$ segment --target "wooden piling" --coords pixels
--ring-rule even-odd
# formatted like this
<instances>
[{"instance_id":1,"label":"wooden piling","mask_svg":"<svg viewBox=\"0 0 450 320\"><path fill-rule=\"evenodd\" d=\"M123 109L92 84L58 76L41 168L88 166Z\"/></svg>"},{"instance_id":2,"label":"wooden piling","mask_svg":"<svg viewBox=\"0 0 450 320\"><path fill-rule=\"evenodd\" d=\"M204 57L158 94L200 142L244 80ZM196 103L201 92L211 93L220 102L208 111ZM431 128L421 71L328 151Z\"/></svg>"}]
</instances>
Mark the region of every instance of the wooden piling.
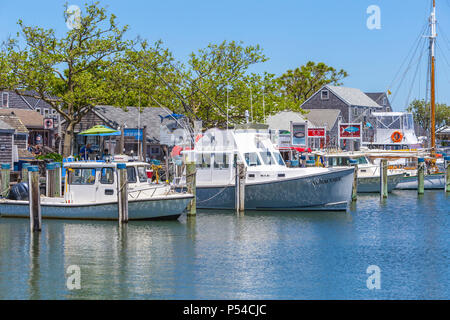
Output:
<instances>
[{"instance_id":1,"label":"wooden piling","mask_svg":"<svg viewBox=\"0 0 450 320\"><path fill-rule=\"evenodd\" d=\"M55 163L48 163L46 166L46 196L49 197L54 197L55 189L55 172L56 166L55 168Z\"/></svg>"},{"instance_id":2,"label":"wooden piling","mask_svg":"<svg viewBox=\"0 0 450 320\"><path fill-rule=\"evenodd\" d=\"M1 180L1 193L0 193L3 198L7 198L9 194L10 188L10 177L11 165L8 163L5 163L1 164L1 176L0 174Z\"/></svg>"},{"instance_id":3,"label":"wooden piling","mask_svg":"<svg viewBox=\"0 0 450 320\"><path fill-rule=\"evenodd\" d=\"M54 190L53 197L61 197L62 195L62 186L61 175L62 171L61 167L61 163L57 162L56 164L55 162L55 167L54 186Z\"/></svg>"},{"instance_id":4,"label":"wooden piling","mask_svg":"<svg viewBox=\"0 0 450 320\"><path fill-rule=\"evenodd\" d=\"M194 195L194 198L188 203L187 210L187 215L190 216L195 216L196 214L196 166L195 162L190 162L186 163L186 180L187 192Z\"/></svg>"},{"instance_id":5,"label":"wooden piling","mask_svg":"<svg viewBox=\"0 0 450 320\"><path fill-rule=\"evenodd\" d=\"M352 201L357 201L357 193L358 175L358 161L356 160L350 160L350 163L353 167L354 165L354 172L352 190Z\"/></svg>"},{"instance_id":6,"label":"wooden piling","mask_svg":"<svg viewBox=\"0 0 450 320\"><path fill-rule=\"evenodd\" d=\"M425 159L423 158L418 158L418 168L417 173L418 189L418 194L424 194L424 187L425 169Z\"/></svg>"},{"instance_id":7,"label":"wooden piling","mask_svg":"<svg viewBox=\"0 0 450 320\"><path fill-rule=\"evenodd\" d=\"M236 177L235 181L236 199L236 211L239 212L243 212L245 209L245 192L246 172L246 168L244 163L242 162L237 162L236 167Z\"/></svg>"},{"instance_id":8,"label":"wooden piling","mask_svg":"<svg viewBox=\"0 0 450 320\"><path fill-rule=\"evenodd\" d=\"M380 197L381 199L389 197L388 196L388 176L387 172L388 170L388 166L387 159L381 159L380 164Z\"/></svg>"},{"instance_id":9,"label":"wooden piling","mask_svg":"<svg viewBox=\"0 0 450 320\"><path fill-rule=\"evenodd\" d=\"M28 163L24 163L22 164L21 175L21 182L28 182L28 167L31 165Z\"/></svg>"},{"instance_id":10,"label":"wooden piling","mask_svg":"<svg viewBox=\"0 0 450 320\"><path fill-rule=\"evenodd\" d=\"M117 163L117 186L118 208L118 217L119 223L124 223L128 222L128 185L126 165L125 163Z\"/></svg>"},{"instance_id":11,"label":"wooden piling","mask_svg":"<svg viewBox=\"0 0 450 320\"><path fill-rule=\"evenodd\" d=\"M39 184L39 168L36 166L29 166L28 169L29 193L29 202L30 224L30 230L33 232L37 231L41 231L42 220L41 213L40 193Z\"/></svg>"},{"instance_id":12,"label":"wooden piling","mask_svg":"<svg viewBox=\"0 0 450 320\"><path fill-rule=\"evenodd\" d=\"M446 156L445 158L444 156L445 174L445 192L450 192L450 156Z\"/></svg>"}]
</instances>

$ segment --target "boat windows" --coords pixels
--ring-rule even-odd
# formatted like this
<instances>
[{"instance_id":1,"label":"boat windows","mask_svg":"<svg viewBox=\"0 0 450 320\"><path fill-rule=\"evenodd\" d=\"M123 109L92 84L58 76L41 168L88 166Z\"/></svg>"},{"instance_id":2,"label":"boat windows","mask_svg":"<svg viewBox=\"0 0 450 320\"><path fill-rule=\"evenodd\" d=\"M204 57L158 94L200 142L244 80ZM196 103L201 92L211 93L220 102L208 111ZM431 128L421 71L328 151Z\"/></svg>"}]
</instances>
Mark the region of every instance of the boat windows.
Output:
<instances>
[{"instance_id":1,"label":"boat windows","mask_svg":"<svg viewBox=\"0 0 450 320\"><path fill-rule=\"evenodd\" d=\"M339 157L330 157L328 160L328 166L332 167L335 166L348 166L349 164L349 158Z\"/></svg>"},{"instance_id":2,"label":"boat windows","mask_svg":"<svg viewBox=\"0 0 450 320\"><path fill-rule=\"evenodd\" d=\"M368 161L366 157L360 157L357 159L358 163L359 164L368 164Z\"/></svg>"},{"instance_id":3,"label":"boat windows","mask_svg":"<svg viewBox=\"0 0 450 320\"><path fill-rule=\"evenodd\" d=\"M73 169L69 170L69 184L74 185L93 185L95 182L95 176L96 170L92 168L75 168Z\"/></svg>"},{"instance_id":4,"label":"boat windows","mask_svg":"<svg viewBox=\"0 0 450 320\"><path fill-rule=\"evenodd\" d=\"M137 181L135 168L133 167L127 167L127 177L128 183L136 183Z\"/></svg>"},{"instance_id":5,"label":"boat windows","mask_svg":"<svg viewBox=\"0 0 450 320\"><path fill-rule=\"evenodd\" d=\"M262 151L264 152L260 152L260 154L264 164L267 165L274 165L276 164L274 158L271 156L271 152L269 151Z\"/></svg>"},{"instance_id":6,"label":"boat windows","mask_svg":"<svg viewBox=\"0 0 450 320\"><path fill-rule=\"evenodd\" d=\"M256 152L253 152L249 153L244 153L244 157L246 162L248 166L256 166L261 165L261 163L258 156Z\"/></svg>"},{"instance_id":7,"label":"boat windows","mask_svg":"<svg viewBox=\"0 0 450 320\"><path fill-rule=\"evenodd\" d=\"M224 153L215 153L214 156L214 168L217 169L228 169L230 165L230 154Z\"/></svg>"},{"instance_id":8,"label":"boat windows","mask_svg":"<svg viewBox=\"0 0 450 320\"><path fill-rule=\"evenodd\" d=\"M147 171L145 167L143 166L138 166L137 168L139 180L141 182L147 182L148 177L147 175Z\"/></svg>"},{"instance_id":9,"label":"boat windows","mask_svg":"<svg viewBox=\"0 0 450 320\"><path fill-rule=\"evenodd\" d=\"M279 165L284 166L285 166L285 164L281 155L279 152L274 152L273 154Z\"/></svg>"},{"instance_id":10,"label":"boat windows","mask_svg":"<svg viewBox=\"0 0 450 320\"><path fill-rule=\"evenodd\" d=\"M200 153L196 154L196 163L198 168L210 168L211 166L211 156L209 153L201 154L203 153Z\"/></svg>"},{"instance_id":11,"label":"boat windows","mask_svg":"<svg viewBox=\"0 0 450 320\"><path fill-rule=\"evenodd\" d=\"M114 172L113 168L102 168L100 178L100 183L103 184L113 184L114 182Z\"/></svg>"}]
</instances>

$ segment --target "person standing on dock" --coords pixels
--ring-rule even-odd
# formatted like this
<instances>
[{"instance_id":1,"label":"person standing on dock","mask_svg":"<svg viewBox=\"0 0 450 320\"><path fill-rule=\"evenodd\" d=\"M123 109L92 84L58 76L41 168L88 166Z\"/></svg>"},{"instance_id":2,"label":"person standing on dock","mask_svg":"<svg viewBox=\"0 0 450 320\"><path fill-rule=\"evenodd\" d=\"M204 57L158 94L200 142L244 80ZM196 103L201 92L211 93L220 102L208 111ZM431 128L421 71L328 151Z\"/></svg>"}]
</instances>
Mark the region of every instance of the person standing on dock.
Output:
<instances>
[{"instance_id":1,"label":"person standing on dock","mask_svg":"<svg viewBox=\"0 0 450 320\"><path fill-rule=\"evenodd\" d=\"M80 149L80 154L82 159L84 160L88 160L89 154L93 152L91 148L91 144L88 144L84 146Z\"/></svg>"}]
</instances>

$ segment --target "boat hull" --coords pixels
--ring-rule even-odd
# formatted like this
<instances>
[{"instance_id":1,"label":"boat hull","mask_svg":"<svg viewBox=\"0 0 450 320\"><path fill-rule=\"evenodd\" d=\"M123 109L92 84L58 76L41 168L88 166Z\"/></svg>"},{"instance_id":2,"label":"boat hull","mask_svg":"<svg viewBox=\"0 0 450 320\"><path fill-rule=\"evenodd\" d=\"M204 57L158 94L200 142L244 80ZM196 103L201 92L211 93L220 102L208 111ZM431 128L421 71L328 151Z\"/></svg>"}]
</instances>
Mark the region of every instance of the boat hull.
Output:
<instances>
[{"instance_id":1,"label":"boat hull","mask_svg":"<svg viewBox=\"0 0 450 320\"><path fill-rule=\"evenodd\" d=\"M379 193L380 191L380 176L377 176L373 177L358 177L358 181L357 192L360 193ZM402 179L403 178L403 174L394 174L392 175L388 175L388 192L390 192L395 189L398 184Z\"/></svg>"},{"instance_id":2,"label":"boat hull","mask_svg":"<svg viewBox=\"0 0 450 320\"><path fill-rule=\"evenodd\" d=\"M445 183L445 174L440 174L425 175L424 182L424 189L444 189ZM417 176L404 176L398 185L397 185L396 189L409 190L417 190L418 186Z\"/></svg>"},{"instance_id":3,"label":"boat hull","mask_svg":"<svg viewBox=\"0 0 450 320\"><path fill-rule=\"evenodd\" d=\"M42 218L61 219L101 220L118 220L118 209L117 202L108 202L110 203L88 204L81 205L62 203L55 204L47 203L41 203L41 212ZM177 219L184 211L188 203L192 199L191 195L173 197L169 199L165 198L157 199L148 199L129 201L128 206L128 210L129 220L169 219ZM27 201L2 200L0 203L0 215L3 217L18 217L29 218L29 205Z\"/></svg>"},{"instance_id":4,"label":"boat hull","mask_svg":"<svg viewBox=\"0 0 450 320\"><path fill-rule=\"evenodd\" d=\"M343 211L347 210L351 196L353 176L353 169L346 169L329 171L325 173L273 181L254 183L247 183L245 189L245 210L251 210L302 211L324 210L329 211ZM235 185L223 186L202 186L197 185L197 207L207 209L235 209Z\"/></svg>"}]
</instances>

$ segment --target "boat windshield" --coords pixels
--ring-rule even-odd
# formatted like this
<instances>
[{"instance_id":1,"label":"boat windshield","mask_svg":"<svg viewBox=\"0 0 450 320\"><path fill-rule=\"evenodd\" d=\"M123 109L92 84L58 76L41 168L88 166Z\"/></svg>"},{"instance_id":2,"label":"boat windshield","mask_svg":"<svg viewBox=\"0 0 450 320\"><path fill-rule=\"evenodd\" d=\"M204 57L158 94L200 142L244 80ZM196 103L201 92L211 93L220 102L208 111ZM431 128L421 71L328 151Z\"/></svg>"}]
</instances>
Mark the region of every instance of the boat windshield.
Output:
<instances>
[{"instance_id":1,"label":"boat windshield","mask_svg":"<svg viewBox=\"0 0 450 320\"><path fill-rule=\"evenodd\" d=\"M246 162L248 166L257 166L261 165L261 163L258 156L256 152L253 152L249 153L244 153L244 157Z\"/></svg>"},{"instance_id":2,"label":"boat windshield","mask_svg":"<svg viewBox=\"0 0 450 320\"><path fill-rule=\"evenodd\" d=\"M69 173L69 184L74 185L93 185L95 182L95 176L96 170L93 168L75 168L71 169L68 169Z\"/></svg>"},{"instance_id":3,"label":"boat windshield","mask_svg":"<svg viewBox=\"0 0 450 320\"><path fill-rule=\"evenodd\" d=\"M279 152L274 152L273 154L279 165L284 166L285 166L285 164L281 155Z\"/></svg>"},{"instance_id":4,"label":"boat windshield","mask_svg":"<svg viewBox=\"0 0 450 320\"><path fill-rule=\"evenodd\" d=\"M332 157L328 158L328 166L332 167L333 166L347 166L351 163L349 163L349 158L347 157Z\"/></svg>"},{"instance_id":5,"label":"boat windshield","mask_svg":"<svg viewBox=\"0 0 450 320\"><path fill-rule=\"evenodd\" d=\"M147 174L147 168L144 166L138 166L137 168L139 181L142 182L147 182L148 177Z\"/></svg>"},{"instance_id":6,"label":"boat windshield","mask_svg":"<svg viewBox=\"0 0 450 320\"><path fill-rule=\"evenodd\" d=\"M270 151L261 151L260 154L264 164L267 165L274 165L276 164L275 160L272 156Z\"/></svg>"},{"instance_id":7,"label":"boat windshield","mask_svg":"<svg viewBox=\"0 0 450 320\"><path fill-rule=\"evenodd\" d=\"M360 158L356 159L358 162L358 164L367 164L369 163L366 157L358 157Z\"/></svg>"}]
</instances>

